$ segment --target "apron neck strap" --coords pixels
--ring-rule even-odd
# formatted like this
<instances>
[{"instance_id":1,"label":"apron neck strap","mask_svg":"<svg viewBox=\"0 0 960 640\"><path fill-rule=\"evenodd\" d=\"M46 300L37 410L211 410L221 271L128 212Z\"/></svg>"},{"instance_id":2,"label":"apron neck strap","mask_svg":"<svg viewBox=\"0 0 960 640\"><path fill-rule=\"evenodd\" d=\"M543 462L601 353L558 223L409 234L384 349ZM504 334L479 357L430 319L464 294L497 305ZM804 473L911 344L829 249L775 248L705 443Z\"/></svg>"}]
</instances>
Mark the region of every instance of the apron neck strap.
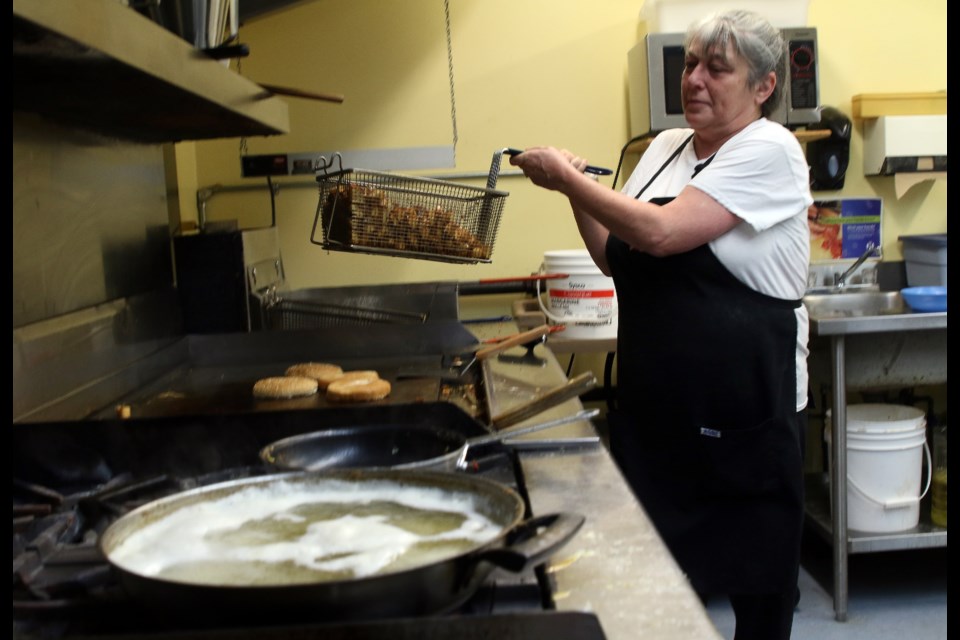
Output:
<instances>
[{"instance_id":1,"label":"apron neck strap","mask_svg":"<svg viewBox=\"0 0 960 640\"><path fill-rule=\"evenodd\" d=\"M647 189L652 183L665 169L669 164L675 160L686 146L693 138L694 134L691 134L670 156L660 167L650 179L641 189L636 195L634 199L638 199ZM712 158L712 157L702 166L706 166Z\"/></svg>"}]
</instances>

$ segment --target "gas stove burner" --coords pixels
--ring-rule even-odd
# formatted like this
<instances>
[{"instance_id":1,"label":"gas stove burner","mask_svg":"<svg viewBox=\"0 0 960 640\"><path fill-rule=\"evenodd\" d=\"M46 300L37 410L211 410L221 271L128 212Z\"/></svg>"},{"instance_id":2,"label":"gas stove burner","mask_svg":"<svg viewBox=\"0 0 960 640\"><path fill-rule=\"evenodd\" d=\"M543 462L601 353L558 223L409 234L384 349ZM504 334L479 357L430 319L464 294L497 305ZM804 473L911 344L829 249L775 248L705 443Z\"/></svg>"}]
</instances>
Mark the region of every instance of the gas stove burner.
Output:
<instances>
[{"instance_id":1,"label":"gas stove burner","mask_svg":"<svg viewBox=\"0 0 960 640\"><path fill-rule=\"evenodd\" d=\"M188 623L158 619L125 592L97 545L101 534L118 517L140 506L174 493L237 479L276 472L259 461L259 447L282 436L314 430L328 423L393 421L400 424L413 419L444 423L471 436L484 432L483 426L449 403L426 405L215 416L196 416L67 423L14 424L14 442L16 449L30 454L14 462L13 583L14 635L49 638L103 638L134 637L146 631L179 639L204 637L224 627L221 622ZM528 623L554 624L543 615L553 612L551 577L539 568L518 574L496 569L465 603L433 616L404 619L391 636L349 636L374 627L361 623L324 624L306 614L302 620L284 619L284 627L306 633L311 629L322 629L324 638L384 637L403 638L401 627L419 638L434 628L463 628L457 638L470 638L471 629L511 621L524 628L513 616L520 616ZM486 448L483 463L467 471L513 488L523 497L527 515L531 515L522 470L515 452L498 443ZM272 627L242 629L235 637L291 637ZM514 638L505 627L497 637Z\"/></svg>"}]
</instances>

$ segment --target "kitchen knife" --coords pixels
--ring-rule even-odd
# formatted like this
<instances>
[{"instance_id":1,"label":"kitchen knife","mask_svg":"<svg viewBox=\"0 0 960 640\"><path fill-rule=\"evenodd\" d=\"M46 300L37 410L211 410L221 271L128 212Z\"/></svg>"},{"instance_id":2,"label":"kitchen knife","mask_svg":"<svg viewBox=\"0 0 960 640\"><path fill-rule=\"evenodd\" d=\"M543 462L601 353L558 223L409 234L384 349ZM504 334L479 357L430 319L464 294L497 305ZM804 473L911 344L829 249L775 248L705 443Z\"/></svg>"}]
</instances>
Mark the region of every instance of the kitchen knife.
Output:
<instances>
[{"instance_id":1,"label":"kitchen knife","mask_svg":"<svg viewBox=\"0 0 960 640\"><path fill-rule=\"evenodd\" d=\"M614 172L607 168L599 167L588 165L584 170L584 172L596 175L610 175ZM507 148L502 152L514 157L524 152L522 150L514 148Z\"/></svg>"}]
</instances>

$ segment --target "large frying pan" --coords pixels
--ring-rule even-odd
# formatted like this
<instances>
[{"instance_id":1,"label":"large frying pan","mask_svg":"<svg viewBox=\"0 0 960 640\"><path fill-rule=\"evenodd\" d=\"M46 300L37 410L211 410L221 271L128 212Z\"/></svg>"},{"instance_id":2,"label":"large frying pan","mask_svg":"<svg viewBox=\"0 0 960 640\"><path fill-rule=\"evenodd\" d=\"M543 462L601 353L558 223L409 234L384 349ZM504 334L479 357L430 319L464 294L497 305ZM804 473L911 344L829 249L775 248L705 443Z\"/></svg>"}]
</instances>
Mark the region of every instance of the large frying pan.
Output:
<instances>
[{"instance_id":1,"label":"large frying pan","mask_svg":"<svg viewBox=\"0 0 960 640\"><path fill-rule=\"evenodd\" d=\"M583 524L584 517L574 514L553 514L524 520L524 502L511 488L475 475L405 470L352 470L348 471L285 473L220 483L176 494L147 504L119 518L100 536L100 548L130 595L160 616L207 622L232 623L291 621L301 618L330 621L365 620L441 613L455 609L472 596L495 566L517 573L538 565L569 541ZM300 497L299 492L326 490L318 500L325 503L341 500L352 509L363 502L355 498L357 490L386 491L427 491L439 495L436 508L460 514L467 504L490 521L490 531L483 541L472 542L458 550L441 550L435 557L394 570L389 568L365 577L334 577L297 570L294 577L247 580L212 578L206 572L190 578L166 578L135 565L138 558L148 562L163 561L161 546L147 544L124 557L122 547L166 517L185 518L204 532L176 549L195 549L202 544L203 553L221 554L220 544L301 545L300 531L288 537L270 535L248 543L229 538L229 532L264 531L264 521L292 522L318 505ZM279 505L275 514L235 523L224 539L215 528L225 513L243 516L247 491L275 491L269 503ZM400 528L416 530L417 513ZM283 503L284 496L295 496L296 511ZM318 545L302 551L305 558L316 557ZM306 518L312 527L330 516ZM219 517L205 515L212 509L219 509ZM362 511L345 514L351 517L364 517ZM384 536L384 544L391 544L395 536Z\"/></svg>"},{"instance_id":2,"label":"large frying pan","mask_svg":"<svg viewBox=\"0 0 960 640\"><path fill-rule=\"evenodd\" d=\"M472 448L514 437L594 417L599 413L598 409L580 411L573 415L525 426L508 428L488 435L468 438L458 431L424 426L409 426L398 428L391 425L358 428L346 427L323 430L284 438L268 445L261 450L260 456L263 461L279 470L302 470L315 471L331 469L367 468L378 469L415 469L445 471L467 470L470 466L468 458Z\"/></svg>"},{"instance_id":3,"label":"large frying pan","mask_svg":"<svg viewBox=\"0 0 960 640\"><path fill-rule=\"evenodd\" d=\"M506 428L580 394L595 386L596 380L592 372L585 372L570 381L492 419L493 433L467 438L463 432L447 428L442 424L425 423L405 425L390 424L337 426L289 436L270 443L260 450L260 459L279 470L319 470L341 468L414 468L448 471L467 470L469 449L488 443L498 442L508 437L521 435L594 417L599 411L585 411L559 419L521 427Z\"/></svg>"}]
</instances>

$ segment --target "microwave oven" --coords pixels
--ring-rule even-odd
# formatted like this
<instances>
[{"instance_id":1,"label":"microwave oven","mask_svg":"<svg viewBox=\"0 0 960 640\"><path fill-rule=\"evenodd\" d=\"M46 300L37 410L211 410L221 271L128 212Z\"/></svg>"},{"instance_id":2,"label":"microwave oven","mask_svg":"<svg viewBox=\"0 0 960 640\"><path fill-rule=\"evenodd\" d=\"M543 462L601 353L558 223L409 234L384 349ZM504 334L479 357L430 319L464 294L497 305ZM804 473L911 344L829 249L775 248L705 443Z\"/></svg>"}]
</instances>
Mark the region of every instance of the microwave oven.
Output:
<instances>
[{"instance_id":1,"label":"microwave oven","mask_svg":"<svg viewBox=\"0 0 960 640\"><path fill-rule=\"evenodd\" d=\"M628 53L628 80L631 138L672 128L684 128L689 126L684 118L680 94L681 78L684 66L684 33L650 33ZM819 63L817 45L817 32L815 27L780 28L785 46L786 75L781 103L770 118L790 128L820 121Z\"/></svg>"}]
</instances>

